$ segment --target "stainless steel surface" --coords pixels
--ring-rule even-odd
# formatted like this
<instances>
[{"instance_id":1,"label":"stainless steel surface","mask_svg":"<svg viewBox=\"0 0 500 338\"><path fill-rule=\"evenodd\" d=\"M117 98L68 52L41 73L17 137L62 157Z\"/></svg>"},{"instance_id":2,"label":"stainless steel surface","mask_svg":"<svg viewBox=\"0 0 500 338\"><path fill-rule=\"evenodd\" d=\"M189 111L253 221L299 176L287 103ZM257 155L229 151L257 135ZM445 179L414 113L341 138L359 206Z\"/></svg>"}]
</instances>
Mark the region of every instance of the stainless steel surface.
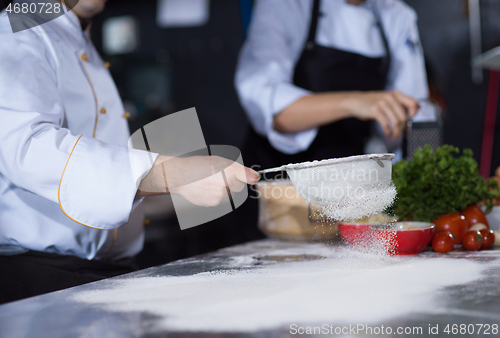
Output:
<instances>
[{"instance_id":1,"label":"stainless steel surface","mask_svg":"<svg viewBox=\"0 0 500 338\"><path fill-rule=\"evenodd\" d=\"M500 71L500 47L496 47L480 55L475 57L471 62L472 66L479 68L495 70Z\"/></svg>"},{"instance_id":2,"label":"stainless steel surface","mask_svg":"<svg viewBox=\"0 0 500 338\"><path fill-rule=\"evenodd\" d=\"M434 109L435 121L421 122L414 122L409 118L407 122L407 140L406 159L411 159L413 155L418 149L423 147L426 145L430 145L433 150L443 145L443 125L441 117L442 116L442 112L438 105L428 100L420 100L420 104L426 104L430 109Z\"/></svg>"},{"instance_id":3,"label":"stainless steel surface","mask_svg":"<svg viewBox=\"0 0 500 338\"><path fill-rule=\"evenodd\" d=\"M471 49L471 59L474 59L482 53L481 25L480 0L468 0L469 20L470 39ZM472 81L476 84L481 84L483 80L482 69L472 64Z\"/></svg>"},{"instance_id":4,"label":"stainless steel surface","mask_svg":"<svg viewBox=\"0 0 500 338\"><path fill-rule=\"evenodd\" d=\"M113 290L120 281L126 279L138 279L142 277L162 277L172 279L179 276L191 276L205 272L222 272L235 269L234 256L246 257L251 256L255 258L250 264L242 265L236 269L252 271L270 263L276 266L294 268L294 264L311 264L324 257L314 254L320 244L297 244L268 240L264 240L233 247L191 259L187 259L121 276L0 306L0 337L7 337L190 337L295 337L290 332L289 327L277 326L272 329L238 333L232 332L174 332L167 330L157 331L153 329L156 322L163 319L153 311L120 312L73 301L71 297L85 291L96 290ZM487 268L475 281L461 285L449 285L438 290L431 296L440 299L445 306L445 312L432 311L412 313L394 317L379 324L386 326L419 326L424 328L423 336L428 336L427 327L440 325L440 336L450 337L454 335L446 334L442 330L446 324L500 324L500 268ZM500 253L498 249L481 252L467 252L459 250L447 255L442 255L427 251L420 255L400 259L401 262L430 262L438 257L466 263L472 261L479 264L499 267ZM349 249L340 243L334 243L324 248L344 252ZM240 305L248 301L246 295L249 290L241 288ZM332 316L328 324L337 325L349 325ZM358 299L354 293L352 302L358 302L361 309L363 305L363 299ZM359 287L369 287L371 280L362 280ZM295 255L275 254L294 250ZM346 256L339 256L335 261L343 260ZM266 306L264 302L260 311L266 311ZM296 306L306 306L309 304L301 303ZM332 304L332 306L343 306L343 304ZM459 337L473 336L465 334ZM302 323L313 325L317 323ZM490 337L495 335L484 335Z\"/></svg>"}]
</instances>

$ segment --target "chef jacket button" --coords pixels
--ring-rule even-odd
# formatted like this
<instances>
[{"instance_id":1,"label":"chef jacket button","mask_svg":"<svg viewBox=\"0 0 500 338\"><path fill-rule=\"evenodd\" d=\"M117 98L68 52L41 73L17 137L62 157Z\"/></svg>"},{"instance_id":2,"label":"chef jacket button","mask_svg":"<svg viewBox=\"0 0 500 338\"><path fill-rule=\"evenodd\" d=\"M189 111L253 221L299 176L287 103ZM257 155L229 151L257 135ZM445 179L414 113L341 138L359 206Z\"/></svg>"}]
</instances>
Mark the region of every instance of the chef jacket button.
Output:
<instances>
[{"instance_id":1,"label":"chef jacket button","mask_svg":"<svg viewBox=\"0 0 500 338\"><path fill-rule=\"evenodd\" d=\"M145 220L144 218L144 223L143 221L144 226L148 226L152 223L151 222L150 220L146 218Z\"/></svg>"},{"instance_id":2,"label":"chef jacket button","mask_svg":"<svg viewBox=\"0 0 500 338\"><path fill-rule=\"evenodd\" d=\"M131 115L129 112L125 112L123 115L123 116L125 119L129 119Z\"/></svg>"},{"instance_id":3,"label":"chef jacket button","mask_svg":"<svg viewBox=\"0 0 500 338\"><path fill-rule=\"evenodd\" d=\"M103 108L99 111L103 114L104 114L108 111L104 108Z\"/></svg>"},{"instance_id":4,"label":"chef jacket button","mask_svg":"<svg viewBox=\"0 0 500 338\"><path fill-rule=\"evenodd\" d=\"M306 46L307 50L312 50L315 44L313 43L315 42L309 41Z\"/></svg>"},{"instance_id":5,"label":"chef jacket button","mask_svg":"<svg viewBox=\"0 0 500 338\"><path fill-rule=\"evenodd\" d=\"M111 66L110 62L105 62L104 65L104 67L109 69Z\"/></svg>"},{"instance_id":6,"label":"chef jacket button","mask_svg":"<svg viewBox=\"0 0 500 338\"><path fill-rule=\"evenodd\" d=\"M89 60L88 59L88 55L87 54L83 54L81 57L83 61Z\"/></svg>"}]
</instances>

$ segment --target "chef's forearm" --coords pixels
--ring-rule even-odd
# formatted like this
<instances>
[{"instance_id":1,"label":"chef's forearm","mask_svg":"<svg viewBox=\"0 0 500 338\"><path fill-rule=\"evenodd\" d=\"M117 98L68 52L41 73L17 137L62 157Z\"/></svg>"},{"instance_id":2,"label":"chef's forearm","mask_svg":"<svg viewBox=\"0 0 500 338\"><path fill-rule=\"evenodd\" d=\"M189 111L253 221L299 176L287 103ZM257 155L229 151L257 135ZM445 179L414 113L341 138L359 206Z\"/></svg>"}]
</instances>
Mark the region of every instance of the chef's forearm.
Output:
<instances>
[{"instance_id":1,"label":"chef's forearm","mask_svg":"<svg viewBox=\"0 0 500 338\"><path fill-rule=\"evenodd\" d=\"M169 194L169 189L165 175L164 164L170 157L159 155L155 161L150 171L146 177L142 180L137 191L136 196L153 196L165 194Z\"/></svg>"},{"instance_id":2,"label":"chef's forearm","mask_svg":"<svg viewBox=\"0 0 500 338\"><path fill-rule=\"evenodd\" d=\"M286 108L274 117L274 121L273 127L276 131L284 133L295 133L307 130L331 123L349 117L350 115L350 103L353 93L337 92L339 93L318 93L302 97Z\"/></svg>"},{"instance_id":3,"label":"chef's forearm","mask_svg":"<svg viewBox=\"0 0 500 338\"><path fill-rule=\"evenodd\" d=\"M274 129L279 132L294 133L314 128L337 121L344 118L353 117L362 120L376 120L382 127L386 136L397 139L405 127L407 116L414 117L419 107L418 101L398 91L378 91L354 92L335 92L315 94L301 98L274 117Z\"/></svg>"},{"instance_id":4,"label":"chef's forearm","mask_svg":"<svg viewBox=\"0 0 500 338\"><path fill-rule=\"evenodd\" d=\"M148 175L141 182L137 191L136 196L150 196L170 193L180 195L195 205L209 207L218 205L223 199L228 197L228 192L238 192L245 188L247 184L255 184L259 179L259 174L253 170L231 160L216 156L197 156L182 158L163 156L159 155ZM215 174L224 171L225 178L221 175Z\"/></svg>"}]
</instances>

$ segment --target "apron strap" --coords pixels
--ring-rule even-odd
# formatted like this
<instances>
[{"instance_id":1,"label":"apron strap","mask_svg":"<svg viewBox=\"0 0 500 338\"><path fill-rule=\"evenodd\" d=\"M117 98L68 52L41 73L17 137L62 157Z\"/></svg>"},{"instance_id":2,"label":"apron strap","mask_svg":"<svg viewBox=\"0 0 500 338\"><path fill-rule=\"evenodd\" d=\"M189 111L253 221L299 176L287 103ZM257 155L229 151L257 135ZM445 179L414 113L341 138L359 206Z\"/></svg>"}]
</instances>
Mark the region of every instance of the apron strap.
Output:
<instances>
[{"instance_id":1,"label":"apron strap","mask_svg":"<svg viewBox=\"0 0 500 338\"><path fill-rule=\"evenodd\" d=\"M306 49L310 50L314 47L318 21L319 15L320 0L314 0L312 8L311 20L310 25L308 39L306 45Z\"/></svg>"},{"instance_id":2,"label":"apron strap","mask_svg":"<svg viewBox=\"0 0 500 338\"><path fill-rule=\"evenodd\" d=\"M386 50L386 56L384 61L386 69L388 70L391 62L391 55L389 46L386 34L382 24L380 13L377 7L373 1L370 6L375 18L377 27L379 28L383 42L385 50Z\"/></svg>"}]
</instances>

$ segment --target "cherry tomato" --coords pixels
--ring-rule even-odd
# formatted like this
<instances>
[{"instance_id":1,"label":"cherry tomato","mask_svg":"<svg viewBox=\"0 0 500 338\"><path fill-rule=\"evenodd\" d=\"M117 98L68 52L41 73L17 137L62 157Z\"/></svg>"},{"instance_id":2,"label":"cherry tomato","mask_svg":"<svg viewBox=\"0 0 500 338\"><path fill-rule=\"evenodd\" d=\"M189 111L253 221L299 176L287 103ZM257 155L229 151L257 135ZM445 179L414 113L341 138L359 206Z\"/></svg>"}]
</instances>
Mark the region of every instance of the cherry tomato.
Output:
<instances>
[{"instance_id":1,"label":"cherry tomato","mask_svg":"<svg viewBox=\"0 0 500 338\"><path fill-rule=\"evenodd\" d=\"M480 208L476 205L469 205L466 209L462 211L462 215L464 216L467 223L468 228L477 223L482 223L489 227L489 225L485 215Z\"/></svg>"},{"instance_id":2,"label":"cherry tomato","mask_svg":"<svg viewBox=\"0 0 500 338\"><path fill-rule=\"evenodd\" d=\"M494 245L495 240L495 236L493 230L487 229L481 229L480 232L482 236L482 240L481 249L485 249L489 248Z\"/></svg>"},{"instance_id":3,"label":"cherry tomato","mask_svg":"<svg viewBox=\"0 0 500 338\"><path fill-rule=\"evenodd\" d=\"M447 213L449 214L440 215L438 219L433 221L436 226L435 231L437 233L445 231L449 231L455 238L455 244L459 244L462 243L463 234L467 229L467 224L465 220L464 216L457 213Z\"/></svg>"},{"instance_id":4,"label":"cherry tomato","mask_svg":"<svg viewBox=\"0 0 500 338\"><path fill-rule=\"evenodd\" d=\"M455 242L453 235L449 232L445 231L447 232L440 232L434 235L432 242L432 247L434 251L441 253L446 253L452 250L454 246Z\"/></svg>"},{"instance_id":5,"label":"cherry tomato","mask_svg":"<svg viewBox=\"0 0 500 338\"><path fill-rule=\"evenodd\" d=\"M463 241L463 246L468 250L473 251L477 250L481 247L482 241L482 234L478 231L468 231L464 234Z\"/></svg>"}]
</instances>

